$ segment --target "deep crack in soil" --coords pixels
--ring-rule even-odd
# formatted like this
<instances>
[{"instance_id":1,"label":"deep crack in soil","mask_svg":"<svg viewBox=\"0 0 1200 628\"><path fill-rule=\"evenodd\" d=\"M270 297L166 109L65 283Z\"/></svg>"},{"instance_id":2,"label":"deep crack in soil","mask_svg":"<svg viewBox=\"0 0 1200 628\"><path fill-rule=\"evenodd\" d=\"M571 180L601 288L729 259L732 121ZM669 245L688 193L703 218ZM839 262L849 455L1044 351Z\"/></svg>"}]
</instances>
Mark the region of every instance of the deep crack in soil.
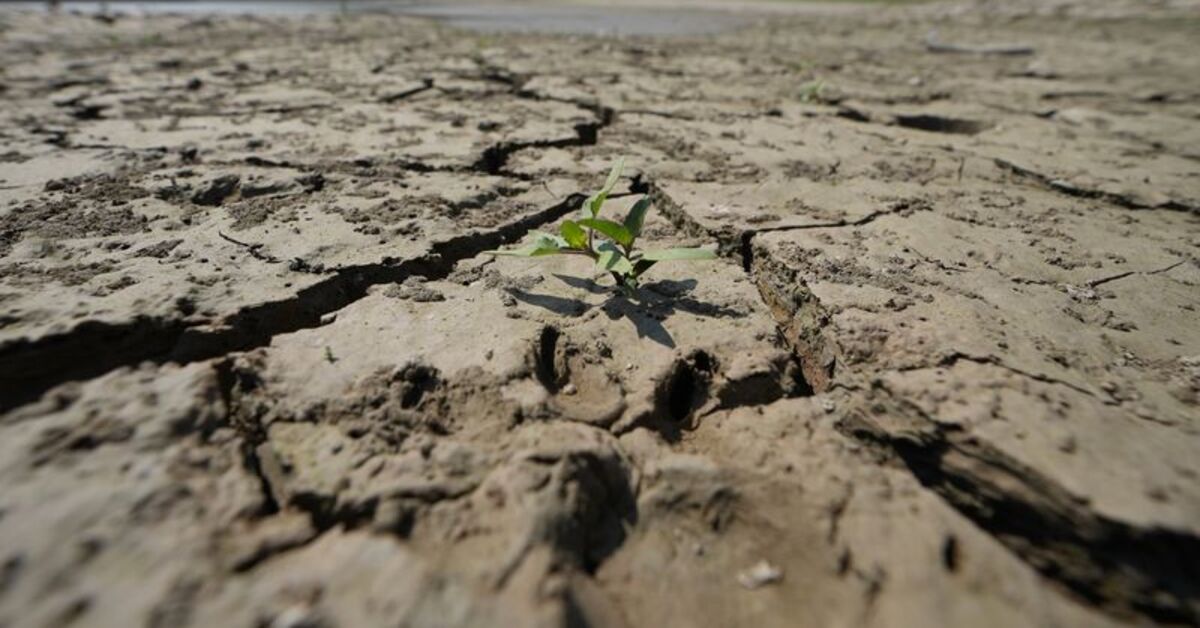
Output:
<instances>
[{"instance_id":1,"label":"deep crack in soil","mask_svg":"<svg viewBox=\"0 0 1200 628\"><path fill-rule=\"evenodd\" d=\"M421 257L397 263L380 263L342 268L288 299L249 307L221 320L200 324L140 317L122 325L88 321L66 333L34 341L20 341L6 345L0 356L0 396L4 401L0 408L6 410L39 398L43 392L65 382L89 379L120 367L136 365L145 361L187 363L214 358L268 344L274 336L320 325L322 316L361 299L372 285L399 283L414 275L433 280L445 277L458 261L518 240L530 229L559 218L582 205L583 196L576 194L538 213L491 232L477 233L434 244L430 253Z\"/></svg>"}]
</instances>

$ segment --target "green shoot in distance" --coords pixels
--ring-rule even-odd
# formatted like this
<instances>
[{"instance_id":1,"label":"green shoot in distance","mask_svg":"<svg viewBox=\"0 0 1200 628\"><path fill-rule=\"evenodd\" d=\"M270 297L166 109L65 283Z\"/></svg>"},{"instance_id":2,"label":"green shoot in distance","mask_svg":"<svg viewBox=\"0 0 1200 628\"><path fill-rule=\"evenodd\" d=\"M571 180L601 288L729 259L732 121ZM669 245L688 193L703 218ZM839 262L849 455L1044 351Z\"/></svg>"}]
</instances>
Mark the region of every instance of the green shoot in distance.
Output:
<instances>
[{"instance_id":1,"label":"green shoot in distance","mask_svg":"<svg viewBox=\"0 0 1200 628\"><path fill-rule=\"evenodd\" d=\"M560 227L560 236L532 230L530 240L518 249L486 251L491 254L527 257L538 257L550 255L578 255L590 258L598 271L608 271L622 291L629 295L637 287L640 277L658 262L677 260L704 260L717 258L713 250L698 248L675 248L641 251L634 248L651 204L649 198L644 197L635 204L621 223L599 217L602 207L621 176L624 164L623 157L614 164L602 189L586 199L579 220L564 220Z\"/></svg>"}]
</instances>

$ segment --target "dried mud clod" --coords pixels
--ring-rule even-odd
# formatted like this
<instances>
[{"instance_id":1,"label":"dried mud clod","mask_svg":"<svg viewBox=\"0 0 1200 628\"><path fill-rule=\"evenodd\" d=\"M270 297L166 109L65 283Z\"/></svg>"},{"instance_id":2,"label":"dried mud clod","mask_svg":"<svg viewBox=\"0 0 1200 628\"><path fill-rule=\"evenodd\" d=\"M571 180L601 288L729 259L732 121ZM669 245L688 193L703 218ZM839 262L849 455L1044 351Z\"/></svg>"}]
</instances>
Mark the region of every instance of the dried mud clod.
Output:
<instances>
[{"instance_id":1,"label":"dried mud clod","mask_svg":"<svg viewBox=\"0 0 1200 628\"><path fill-rule=\"evenodd\" d=\"M604 356L612 354L598 343L578 345L562 335L555 327L546 326L542 330L533 349L532 369L538 381L551 396L547 403L547 412L559 417L605 428L619 419L627 408L625 390L619 378L614 375L612 363Z\"/></svg>"},{"instance_id":2,"label":"dried mud clod","mask_svg":"<svg viewBox=\"0 0 1200 628\"><path fill-rule=\"evenodd\" d=\"M919 409L893 397L882 388L839 424L839 429L882 450L908 468L923 485L928 486L1061 587L1119 616L1145 615L1163 623L1187 622L1197 610L1194 559L1200 549L1195 536L1157 529L1141 529L1098 515L1057 483L956 427L940 425ZM944 559L949 568L957 563L957 546L947 546Z\"/></svg>"},{"instance_id":3,"label":"dried mud clod","mask_svg":"<svg viewBox=\"0 0 1200 628\"><path fill-rule=\"evenodd\" d=\"M798 358L805 383L815 392L825 392L832 382L837 361L838 348L833 334L828 331L830 316L822 307L819 300L806 286L804 274L775 263L768 255L757 255L751 271L760 295L779 325L784 340Z\"/></svg>"}]
</instances>

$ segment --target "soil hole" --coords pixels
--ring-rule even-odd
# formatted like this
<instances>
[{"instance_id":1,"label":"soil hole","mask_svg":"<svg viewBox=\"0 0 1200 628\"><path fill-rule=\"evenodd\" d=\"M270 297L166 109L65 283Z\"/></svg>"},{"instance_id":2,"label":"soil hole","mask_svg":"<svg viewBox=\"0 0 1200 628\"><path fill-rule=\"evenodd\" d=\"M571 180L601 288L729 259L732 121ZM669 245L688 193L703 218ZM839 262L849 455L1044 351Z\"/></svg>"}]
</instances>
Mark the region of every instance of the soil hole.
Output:
<instances>
[{"instance_id":1,"label":"soil hole","mask_svg":"<svg viewBox=\"0 0 1200 628\"><path fill-rule=\"evenodd\" d=\"M810 397L816 393L804 374L803 368L798 358L793 356L788 369L791 382L791 387L786 394L787 397Z\"/></svg>"},{"instance_id":2,"label":"soil hole","mask_svg":"<svg viewBox=\"0 0 1200 628\"><path fill-rule=\"evenodd\" d=\"M415 408L427 393L435 389L439 381L439 372L435 368L421 364L408 364L396 376L401 388L401 407L407 409Z\"/></svg>"},{"instance_id":3,"label":"soil hole","mask_svg":"<svg viewBox=\"0 0 1200 628\"><path fill-rule=\"evenodd\" d=\"M542 329L537 345L534 358L535 366L535 374L539 382L552 394L556 394L560 387L560 375L556 367L556 355L561 334L556 328L548 326Z\"/></svg>"},{"instance_id":4,"label":"soil hole","mask_svg":"<svg viewBox=\"0 0 1200 628\"><path fill-rule=\"evenodd\" d=\"M932 132L955 134L974 135L990 128L989 124L980 121L951 118L934 115L896 115L895 119L897 124L903 127Z\"/></svg>"},{"instance_id":5,"label":"soil hole","mask_svg":"<svg viewBox=\"0 0 1200 628\"><path fill-rule=\"evenodd\" d=\"M374 516L378 503L378 498L372 498L361 502L338 505L336 497L328 495L320 495L308 493L299 493L291 496L291 505L307 513L311 518L314 528L321 532L340 526L346 530L352 530L370 522Z\"/></svg>"},{"instance_id":6,"label":"soil hole","mask_svg":"<svg viewBox=\"0 0 1200 628\"><path fill-rule=\"evenodd\" d=\"M946 570L953 573L957 571L959 566L960 554L958 542L956 536L950 535L945 538L942 547L942 562Z\"/></svg>"},{"instance_id":7,"label":"soil hole","mask_svg":"<svg viewBox=\"0 0 1200 628\"><path fill-rule=\"evenodd\" d=\"M703 401L707 393L710 376L713 370L713 364L710 356L703 352L695 352L688 361L680 362L672 374L666 388L666 411L671 420L677 423L683 423Z\"/></svg>"}]
</instances>

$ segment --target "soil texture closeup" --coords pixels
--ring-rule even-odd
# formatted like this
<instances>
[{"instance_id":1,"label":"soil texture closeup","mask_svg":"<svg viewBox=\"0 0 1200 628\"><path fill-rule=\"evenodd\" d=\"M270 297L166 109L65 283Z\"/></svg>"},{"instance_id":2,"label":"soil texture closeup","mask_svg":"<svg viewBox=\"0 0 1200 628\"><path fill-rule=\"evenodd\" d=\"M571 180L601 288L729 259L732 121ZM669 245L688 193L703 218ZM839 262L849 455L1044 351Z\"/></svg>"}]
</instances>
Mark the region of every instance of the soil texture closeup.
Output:
<instances>
[{"instance_id":1,"label":"soil texture closeup","mask_svg":"<svg viewBox=\"0 0 1200 628\"><path fill-rule=\"evenodd\" d=\"M96 16L0 12L0 575L0 626L1096 626L1200 624L1200 4L1186 0L1010 1L782 10L721 34L630 38L469 32L401 16ZM520 259L484 255L575 214L619 156L629 165L605 211L618 216L646 195L655 203L643 237L654 246L718 246L720 260L656 265L630 297L580 257Z\"/></svg>"}]
</instances>

